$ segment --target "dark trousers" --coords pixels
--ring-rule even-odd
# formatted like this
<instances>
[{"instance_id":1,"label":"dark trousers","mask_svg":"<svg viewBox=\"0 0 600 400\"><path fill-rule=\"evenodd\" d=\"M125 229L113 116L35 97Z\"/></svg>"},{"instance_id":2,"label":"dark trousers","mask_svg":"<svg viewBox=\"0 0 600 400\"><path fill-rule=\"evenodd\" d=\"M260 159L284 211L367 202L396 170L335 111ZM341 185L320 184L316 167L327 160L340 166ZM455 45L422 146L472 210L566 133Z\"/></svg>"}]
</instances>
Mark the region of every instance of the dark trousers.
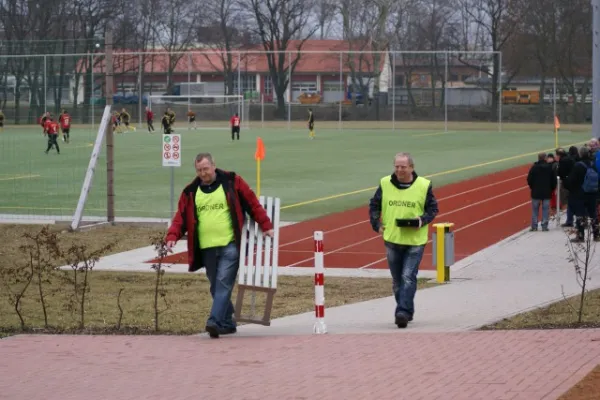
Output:
<instances>
[{"instance_id":1,"label":"dark trousers","mask_svg":"<svg viewBox=\"0 0 600 400\"><path fill-rule=\"evenodd\" d=\"M147 120L148 130L150 132L155 130L153 126L153 120Z\"/></svg>"},{"instance_id":2,"label":"dark trousers","mask_svg":"<svg viewBox=\"0 0 600 400\"><path fill-rule=\"evenodd\" d=\"M600 238L600 231L598 217L597 201L596 196L587 196L582 199L578 199L574 200L574 213L576 217L576 225L577 235L579 239L584 239L588 220L592 223L592 233L595 238Z\"/></svg>"},{"instance_id":3,"label":"dark trousers","mask_svg":"<svg viewBox=\"0 0 600 400\"><path fill-rule=\"evenodd\" d=\"M240 128L238 127L232 127L231 134L231 139L234 140L234 135L237 135L237 140L239 140L240 134Z\"/></svg>"},{"instance_id":4,"label":"dark trousers","mask_svg":"<svg viewBox=\"0 0 600 400\"><path fill-rule=\"evenodd\" d=\"M60 149L57 140L58 135L56 134L49 134L48 137L48 145L46 151L47 154L51 149L54 145L56 147L57 153L60 153Z\"/></svg>"}]
</instances>

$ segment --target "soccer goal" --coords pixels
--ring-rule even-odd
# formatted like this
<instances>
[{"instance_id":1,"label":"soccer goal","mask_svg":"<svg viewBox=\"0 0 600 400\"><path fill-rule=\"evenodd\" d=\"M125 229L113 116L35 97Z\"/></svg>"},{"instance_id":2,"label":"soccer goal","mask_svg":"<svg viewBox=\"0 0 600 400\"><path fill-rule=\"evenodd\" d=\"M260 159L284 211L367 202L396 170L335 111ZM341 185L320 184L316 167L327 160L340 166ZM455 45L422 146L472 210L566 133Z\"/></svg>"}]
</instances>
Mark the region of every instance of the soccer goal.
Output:
<instances>
[{"instance_id":1,"label":"soccer goal","mask_svg":"<svg viewBox=\"0 0 600 400\"><path fill-rule=\"evenodd\" d=\"M148 98L148 106L154 113L154 122L158 125L168 107L176 113L175 132L179 129L229 129L230 125L229 121L236 112L241 120L241 125L242 129L249 129L250 101L246 99L241 95L185 95L181 96L169 95L150 95ZM195 113L195 124L190 125L188 122L188 111Z\"/></svg>"}]
</instances>

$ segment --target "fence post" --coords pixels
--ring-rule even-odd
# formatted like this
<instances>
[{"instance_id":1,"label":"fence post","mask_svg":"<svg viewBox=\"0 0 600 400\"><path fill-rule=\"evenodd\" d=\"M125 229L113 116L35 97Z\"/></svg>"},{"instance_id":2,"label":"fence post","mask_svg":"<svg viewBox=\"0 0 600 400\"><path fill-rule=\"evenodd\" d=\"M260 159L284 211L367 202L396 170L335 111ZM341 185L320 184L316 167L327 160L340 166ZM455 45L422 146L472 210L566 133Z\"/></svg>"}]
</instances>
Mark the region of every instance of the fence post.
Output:
<instances>
[{"instance_id":1,"label":"fence post","mask_svg":"<svg viewBox=\"0 0 600 400\"><path fill-rule=\"evenodd\" d=\"M91 73L90 71L91 79L91 93L89 97L91 105L90 103L88 106L90 108L85 111L89 114L91 109L91 113L92 133L95 129L95 107L94 102L95 86L94 63L95 54L93 50L90 56L90 65ZM86 96L85 92L86 88L83 88L84 97ZM85 118L85 122L87 122L87 118ZM85 83L85 77L84 80ZM78 100L79 102L79 97Z\"/></svg>"},{"instance_id":2,"label":"fence post","mask_svg":"<svg viewBox=\"0 0 600 400\"><path fill-rule=\"evenodd\" d=\"M391 91L390 91L392 99L391 103L392 107L392 130L395 131L395 112L396 100L395 102L396 94L396 54L394 51L392 54L392 84Z\"/></svg>"},{"instance_id":3,"label":"fence post","mask_svg":"<svg viewBox=\"0 0 600 400\"><path fill-rule=\"evenodd\" d=\"M292 73L291 62L291 52L287 52L288 58L288 96L287 102L288 108L288 118L287 116L288 132L291 128L291 115L292 93L292 76L291 71Z\"/></svg>"},{"instance_id":4,"label":"fence post","mask_svg":"<svg viewBox=\"0 0 600 400\"><path fill-rule=\"evenodd\" d=\"M144 68L143 61L143 55L140 53L138 56L138 114L138 123L141 129L143 122L143 97L144 93L143 86L144 86L143 75Z\"/></svg>"},{"instance_id":5,"label":"fence post","mask_svg":"<svg viewBox=\"0 0 600 400\"><path fill-rule=\"evenodd\" d=\"M445 123L444 131L447 133L448 131L448 104L447 100L448 88L448 77L449 59L449 55L447 50L445 53L445 67L444 88L443 99L444 103Z\"/></svg>"},{"instance_id":6,"label":"fence post","mask_svg":"<svg viewBox=\"0 0 600 400\"><path fill-rule=\"evenodd\" d=\"M339 51L339 64L340 68L339 73L339 79L340 89L342 94L341 98L339 102L338 125L338 130L342 130L342 103L345 98L345 93L343 81L343 51Z\"/></svg>"},{"instance_id":7,"label":"fence post","mask_svg":"<svg viewBox=\"0 0 600 400\"><path fill-rule=\"evenodd\" d=\"M44 74L44 114L48 111L47 108L47 56L45 55L43 56ZM40 113L36 111L36 114Z\"/></svg>"},{"instance_id":8,"label":"fence post","mask_svg":"<svg viewBox=\"0 0 600 400\"><path fill-rule=\"evenodd\" d=\"M114 190L114 133L112 128L112 124L107 124L106 139L107 173L107 221L110 223L114 223L115 219L115 214L114 199L115 195ZM106 65L106 79L105 88L106 104L112 106L113 104L113 40L111 31L107 31L105 38L105 51L106 55L105 59Z\"/></svg>"},{"instance_id":9,"label":"fence post","mask_svg":"<svg viewBox=\"0 0 600 400\"><path fill-rule=\"evenodd\" d=\"M498 123L498 128L499 132L502 132L502 52L498 52L497 54L499 58L498 69Z\"/></svg>"}]
</instances>

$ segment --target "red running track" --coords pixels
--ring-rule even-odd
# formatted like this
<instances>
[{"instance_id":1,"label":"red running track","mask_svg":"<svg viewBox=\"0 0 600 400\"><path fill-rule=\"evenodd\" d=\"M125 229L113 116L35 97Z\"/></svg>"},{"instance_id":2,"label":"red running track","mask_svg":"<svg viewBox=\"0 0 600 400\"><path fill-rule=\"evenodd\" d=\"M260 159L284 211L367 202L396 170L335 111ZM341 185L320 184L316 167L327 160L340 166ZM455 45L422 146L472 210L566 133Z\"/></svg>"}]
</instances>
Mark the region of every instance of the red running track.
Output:
<instances>
[{"instance_id":1,"label":"red running track","mask_svg":"<svg viewBox=\"0 0 600 400\"><path fill-rule=\"evenodd\" d=\"M454 222L455 242L455 261L465 258L527 227L530 219L530 198L526 178L529 165L519 167L436 188L434 192L439 203L440 212L434 222ZM324 263L326 268L373 268L378 269L387 268L384 247L380 236L371 229L368 216L368 206L325 216L281 228L279 261L281 267L313 267L313 232L319 230L324 231ZM427 246L420 270L432 270L431 240ZM175 263L187 263L186 253L179 253L168 257L164 262Z\"/></svg>"}]
</instances>

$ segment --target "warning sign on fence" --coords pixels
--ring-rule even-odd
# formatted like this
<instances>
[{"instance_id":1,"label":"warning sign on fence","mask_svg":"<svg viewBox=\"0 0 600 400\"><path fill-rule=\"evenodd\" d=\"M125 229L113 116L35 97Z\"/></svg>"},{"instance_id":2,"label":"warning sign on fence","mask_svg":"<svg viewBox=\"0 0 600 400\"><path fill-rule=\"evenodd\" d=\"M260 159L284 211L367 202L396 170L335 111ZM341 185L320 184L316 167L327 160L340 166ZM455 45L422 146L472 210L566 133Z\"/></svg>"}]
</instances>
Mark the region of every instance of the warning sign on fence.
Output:
<instances>
[{"instance_id":1,"label":"warning sign on fence","mask_svg":"<svg viewBox=\"0 0 600 400\"><path fill-rule=\"evenodd\" d=\"M162 147L162 165L165 167L181 167L181 156L180 152L181 148L181 141L180 134L163 134Z\"/></svg>"}]
</instances>

